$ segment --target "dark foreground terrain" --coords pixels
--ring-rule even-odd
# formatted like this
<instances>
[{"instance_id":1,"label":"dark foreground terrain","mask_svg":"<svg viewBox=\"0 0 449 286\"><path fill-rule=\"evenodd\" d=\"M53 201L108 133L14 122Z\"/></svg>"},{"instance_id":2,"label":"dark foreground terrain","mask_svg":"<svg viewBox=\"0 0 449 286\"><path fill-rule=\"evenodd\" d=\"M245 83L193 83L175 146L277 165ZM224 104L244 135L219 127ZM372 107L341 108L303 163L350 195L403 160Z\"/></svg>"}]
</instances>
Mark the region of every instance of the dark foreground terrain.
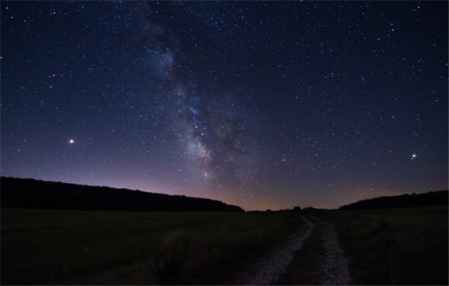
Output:
<instances>
[{"instance_id":1,"label":"dark foreground terrain","mask_svg":"<svg viewBox=\"0 0 449 286\"><path fill-rule=\"evenodd\" d=\"M342 245L350 261L349 265L354 282L358 284L448 284L448 211L447 207L400 208L392 209L353 211L341 211L333 220L336 224Z\"/></svg>"},{"instance_id":2,"label":"dark foreground terrain","mask_svg":"<svg viewBox=\"0 0 449 286\"><path fill-rule=\"evenodd\" d=\"M2 209L2 283L59 283L118 283L123 284L144 283L231 283L238 273L276 245L281 243L301 225L302 221L292 213L273 213L268 215L264 213L178 212L174 213L160 212L93 211Z\"/></svg>"},{"instance_id":3,"label":"dark foreground terrain","mask_svg":"<svg viewBox=\"0 0 449 286\"><path fill-rule=\"evenodd\" d=\"M287 284L448 284L448 220L447 191L420 195L410 195L370 200L337 210L300 209L262 212L243 212L240 208L209 200L140 193L75 185L27 180L10 180L8 186L2 177L1 256L1 284L87 284ZM149 204L139 203L140 209L127 209L139 198ZM38 186L46 196L39 197L32 186ZM112 203L102 202L108 193L113 195ZM58 192L58 186L63 190L52 198L50 194ZM119 198L124 198L121 205Z\"/></svg>"},{"instance_id":4,"label":"dark foreground terrain","mask_svg":"<svg viewBox=\"0 0 449 286\"><path fill-rule=\"evenodd\" d=\"M2 209L2 283L119 283L123 284L142 283L203 283L214 284L245 283L253 281L288 284L325 284L342 280L357 284L447 284L448 279L448 207L430 207L432 208L353 211L332 211L304 214L311 226L306 223L295 212L247 213L192 212L184 213L153 212L46 210ZM285 261L285 250L277 250L277 246L282 245L298 230L305 239L291 250L292 259ZM255 276L245 280L238 279L247 270L246 276ZM264 277L263 270L271 277ZM343 274L346 268L349 275Z\"/></svg>"}]
</instances>

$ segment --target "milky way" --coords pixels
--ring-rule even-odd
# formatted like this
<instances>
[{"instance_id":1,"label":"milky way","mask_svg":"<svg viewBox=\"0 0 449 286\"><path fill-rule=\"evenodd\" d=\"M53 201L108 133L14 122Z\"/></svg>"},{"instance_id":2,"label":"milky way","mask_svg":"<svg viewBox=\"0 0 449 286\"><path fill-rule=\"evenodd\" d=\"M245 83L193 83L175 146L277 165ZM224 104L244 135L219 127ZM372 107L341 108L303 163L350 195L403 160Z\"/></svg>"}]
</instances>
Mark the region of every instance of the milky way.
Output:
<instances>
[{"instance_id":1,"label":"milky way","mask_svg":"<svg viewBox=\"0 0 449 286\"><path fill-rule=\"evenodd\" d=\"M149 74L161 81L167 81L169 86L166 96L174 98L168 105L172 131L178 139L185 159L190 160L193 171L209 189L225 189L236 192L241 191L243 185L248 182L257 171L257 164L250 164L254 160L253 143L248 140L249 136L244 136L248 131L246 125L246 119L243 114L248 111L243 109L236 95L222 90L212 90L212 94L202 92L200 80L191 77L187 80L183 79L175 74L178 64L175 57L179 42L174 34L151 17L153 15L151 7L145 5L144 14L145 22L142 36L148 44L144 47L148 56L147 63L151 68Z\"/></svg>"}]
</instances>

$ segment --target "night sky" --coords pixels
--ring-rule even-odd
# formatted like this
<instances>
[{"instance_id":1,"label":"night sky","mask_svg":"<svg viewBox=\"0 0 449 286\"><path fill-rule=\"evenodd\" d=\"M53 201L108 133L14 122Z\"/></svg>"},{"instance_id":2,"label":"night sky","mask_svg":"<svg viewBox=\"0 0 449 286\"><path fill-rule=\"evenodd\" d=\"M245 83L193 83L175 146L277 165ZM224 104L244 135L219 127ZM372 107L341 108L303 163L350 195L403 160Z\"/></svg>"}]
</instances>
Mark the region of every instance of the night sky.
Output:
<instances>
[{"instance_id":1,"label":"night sky","mask_svg":"<svg viewBox=\"0 0 449 286\"><path fill-rule=\"evenodd\" d=\"M319 2L252 2L248 3L226 2L2 2L1 81L1 126L2 175L137 189L155 192L212 198L239 205L247 209L284 208L294 206L334 207L362 198L447 188L448 170L448 2L427 3L413 2Z\"/></svg>"}]
</instances>

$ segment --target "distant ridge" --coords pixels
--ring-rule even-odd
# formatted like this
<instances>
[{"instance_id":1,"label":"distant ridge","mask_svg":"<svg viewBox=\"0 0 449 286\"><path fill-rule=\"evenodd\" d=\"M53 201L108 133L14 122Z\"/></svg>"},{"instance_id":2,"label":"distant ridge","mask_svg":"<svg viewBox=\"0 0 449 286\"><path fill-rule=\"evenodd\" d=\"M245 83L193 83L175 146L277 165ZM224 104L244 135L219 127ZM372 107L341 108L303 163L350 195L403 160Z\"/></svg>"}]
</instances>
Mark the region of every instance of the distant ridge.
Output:
<instances>
[{"instance_id":1,"label":"distant ridge","mask_svg":"<svg viewBox=\"0 0 449 286\"><path fill-rule=\"evenodd\" d=\"M176 195L171 195L105 187L90 186L67 183L43 181L39 180L5 177L1 177L0 191L2 208L63 209L92 210L116 210L139 211L243 211L240 207L232 205L226 204L220 201L202 198L198 198Z\"/></svg>"},{"instance_id":2,"label":"distant ridge","mask_svg":"<svg viewBox=\"0 0 449 286\"><path fill-rule=\"evenodd\" d=\"M448 190L442 190L438 191L433 191L425 193L417 194L406 194L394 196L387 196L363 200L342 206L338 209L345 210L368 209L400 208L409 207L414 207L437 206L439 205L444 206L448 206Z\"/></svg>"}]
</instances>

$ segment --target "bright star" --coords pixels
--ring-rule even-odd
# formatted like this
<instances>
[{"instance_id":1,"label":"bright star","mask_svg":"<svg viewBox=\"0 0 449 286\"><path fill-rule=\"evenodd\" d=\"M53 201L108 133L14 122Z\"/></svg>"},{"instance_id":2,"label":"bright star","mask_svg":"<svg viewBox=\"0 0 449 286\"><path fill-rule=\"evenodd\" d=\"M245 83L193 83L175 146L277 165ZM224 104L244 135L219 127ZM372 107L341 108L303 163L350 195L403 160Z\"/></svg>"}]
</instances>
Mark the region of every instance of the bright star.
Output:
<instances>
[{"instance_id":1,"label":"bright star","mask_svg":"<svg viewBox=\"0 0 449 286\"><path fill-rule=\"evenodd\" d=\"M75 142L76 141L72 138L71 137L68 141L69 144L74 144Z\"/></svg>"},{"instance_id":2,"label":"bright star","mask_svg":"<svg viewBox=\"0 0 449 286\"><path fill-rule=\"evenodd\" d=\"M412 153L410 156L410 160L415 160L417 158L417 154L416 153Z\"/></svg>"}]
</instances>

